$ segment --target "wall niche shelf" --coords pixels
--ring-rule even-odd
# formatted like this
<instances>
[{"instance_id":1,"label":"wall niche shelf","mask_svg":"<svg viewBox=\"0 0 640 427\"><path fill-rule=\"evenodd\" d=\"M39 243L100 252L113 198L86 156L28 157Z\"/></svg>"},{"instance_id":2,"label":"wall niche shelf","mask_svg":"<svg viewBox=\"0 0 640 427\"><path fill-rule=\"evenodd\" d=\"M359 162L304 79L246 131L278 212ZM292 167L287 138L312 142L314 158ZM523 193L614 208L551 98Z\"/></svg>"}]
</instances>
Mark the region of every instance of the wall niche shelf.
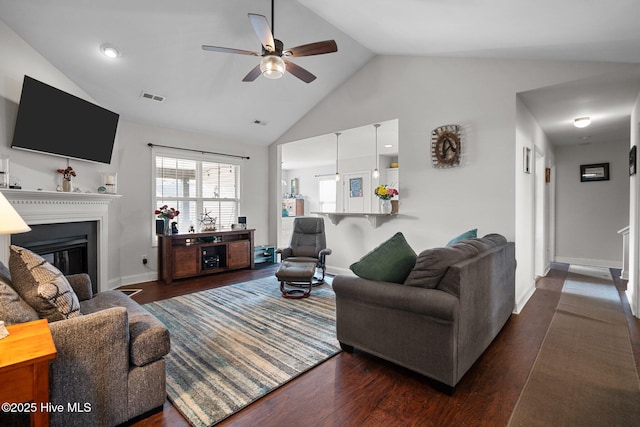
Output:
<instances>
[{"instance_id":1,"label":"wall niche shelf","mask_svg":"<svg viewBox=\"0 0 640 427\"><path fill-rule=\"evenodd\" d=\"M389 219L396 217L398 213L391 213L387 214L383 213L369 213L337 212L311 212L311 214L319 215L328 217L332 224L337 225L343 218L350 217L355 217L366 218L369 222L372 228L376 228L383 222Z\"/></svg>"}]
</instances>

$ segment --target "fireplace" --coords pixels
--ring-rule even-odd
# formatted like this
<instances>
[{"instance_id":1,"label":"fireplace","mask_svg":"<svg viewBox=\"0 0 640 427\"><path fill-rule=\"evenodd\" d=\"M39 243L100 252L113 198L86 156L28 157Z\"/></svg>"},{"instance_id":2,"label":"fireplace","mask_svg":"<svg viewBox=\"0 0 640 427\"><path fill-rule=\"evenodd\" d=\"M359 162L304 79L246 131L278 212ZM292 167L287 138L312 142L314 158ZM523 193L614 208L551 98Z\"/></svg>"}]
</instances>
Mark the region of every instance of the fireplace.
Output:
<instances>
[{"instance_id":1,"label":"fireplace","mask_svg":"<svg viewBox=\"0 0 640 427\"><path fill-rule=\"evenodd\" d=\"M41 224L31 225L31 232L12 235L11 240L12 244L26 248L38 254L61 271L65 275L81 273L87 273L91 278L94 293L98 292L97 263L97 221L84 221L76 222L49 224Z\"/></svg>"},{"instance_id":2,"label":"fireplace","mask_svg":"<svg viewBox=\"0 0 640 427\"><path fill-rule=\"evenodd\" d=\"M65 224L76 224L86 222L92 223L95 228L90 232L70 232L64 237L69 238L84 235L92 236L87 243L87 267L88 273L91 277L94 290L103 291L119 286L120 282L118 277L110 286L108 277L109 265L109 203L123 196L110 194L20 190L16 189L3 189L2 193L32 229L36 228L42 225L53 225L52 230L61 230ZM10 240L9 235L0 235L0 260L4 263L8 263L9 253L9 242L14 241L18 244L23 243L22 237L38 242L57 239L62 236L46 234L42 237L34 238L30 236L33 232L13 235ZM112 249L113 256L117 256L117 251ZM98 264L93 271L92 263ZM75 251L75 243L74 248L62 250ZM70 255L57 255L63 258ZM95 238L95 243L91 242L91 238Z\"/></svg>"}]
</instances>

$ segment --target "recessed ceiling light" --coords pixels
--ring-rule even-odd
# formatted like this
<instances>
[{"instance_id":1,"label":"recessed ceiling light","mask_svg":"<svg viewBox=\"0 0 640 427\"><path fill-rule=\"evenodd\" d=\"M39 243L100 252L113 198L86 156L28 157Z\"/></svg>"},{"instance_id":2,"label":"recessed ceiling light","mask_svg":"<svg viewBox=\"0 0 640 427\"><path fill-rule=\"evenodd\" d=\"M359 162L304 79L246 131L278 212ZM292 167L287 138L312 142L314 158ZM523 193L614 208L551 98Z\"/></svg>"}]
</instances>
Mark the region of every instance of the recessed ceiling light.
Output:
<instances>
[{"instance_id":1,"label":"recessed ceiling light","mask_svg":"<svg viewBox=\"0 0 640 427\"><path fill-rule=\"evenodd\" d=\"M579 117L574 120L574 126L579 128L583 128L587 126L591 123L591 121L590 117Z\"/></svg>"},{"instance_id":2,"label":"recessed ceiling light","mask_svg":"<svg viewBox=\"0 0 640 427\"><path fill-rule=\"evenodd\" d=\"M121 56L121 54L119 50L114 46L110 44L104 44L100 45L100 50L102 54L110 58L117 58Z\"/></svg>"},{"instance_id":3,"label":"recessed ceiling light","mask_svg":"<svg viewBox=\"0 0 640 427\"><path fill-rule=\"evenodd\" d=\"M384 148L391 148L394 146L391 144L386 144L385 143Z\"/></svg>"}]
</instances>

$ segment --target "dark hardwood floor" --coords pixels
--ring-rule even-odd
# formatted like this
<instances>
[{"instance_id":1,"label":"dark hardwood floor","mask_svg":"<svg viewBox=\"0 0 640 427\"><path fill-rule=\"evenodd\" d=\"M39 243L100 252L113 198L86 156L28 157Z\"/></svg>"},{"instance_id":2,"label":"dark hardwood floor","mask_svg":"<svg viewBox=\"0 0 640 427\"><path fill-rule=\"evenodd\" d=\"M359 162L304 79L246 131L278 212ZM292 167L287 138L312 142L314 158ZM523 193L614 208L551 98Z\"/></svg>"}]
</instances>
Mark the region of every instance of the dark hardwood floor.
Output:
<instances>
[{"instance_id":1,"label":"dark hardwood floor","mask_svg":"<svg viewBox=\"0 0 640 427\"><path fill-rule=\"evenodd\" d=\"M358 351L352 354L342 352L223 421L219 426L482 426L505 426L523 388L554 313L567 272L568 265L556 264L547 276L537 281L537 290L519 315L513 315L495 340L459 383L452 396L439 392L425 377L372 356ZM249 280L274 274L275 266L175 282L168 286L154 282L128 286L143 289L134 299L141 303L168 298L178 295ZM162 411L130 424L134 426L189 426L186 421L168 401ZM617 278L616 282L627 316L636 365L640 367L640 321L631 315L624 291L626 283Z\"/></svg>"}]
</instances>

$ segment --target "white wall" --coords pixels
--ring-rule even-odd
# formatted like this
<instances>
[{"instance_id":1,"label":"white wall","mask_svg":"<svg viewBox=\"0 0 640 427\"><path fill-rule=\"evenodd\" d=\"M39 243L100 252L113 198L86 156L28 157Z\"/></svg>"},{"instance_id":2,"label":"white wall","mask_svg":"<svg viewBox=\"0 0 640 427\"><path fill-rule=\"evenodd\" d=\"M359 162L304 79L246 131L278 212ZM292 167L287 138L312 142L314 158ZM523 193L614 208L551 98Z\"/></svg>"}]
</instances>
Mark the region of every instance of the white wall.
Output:
<instances>
[{"instance_id":1,"label":"white wall","mask_svg":"<svg viewBox=\"0 0 640 427\"><path fill-rule=\"evenodd\" d=\"M515 180L517 189L515 202L516 223L521 225L516 227L516 257L518 261L516 276L519 285L516 291L516 313L522 309L535 290L535 276L544 275L549 268L550 254L553 250L553 226L554 217L548 214L553 209L547 202L551 200L555 190L555 178L548 185L539 171L547 167L553 170L555 162L553 148L539 125L518 96L516 102L516 131ZM531 149L531 173L524 173L523 148ZM543 228L537 232L544 236L542 240L542 248L536 248L536 226ZM542 200L537 201L535 195L537 186L541 186L544 194ZM535 271L536 257L543 257L540 261L542 272ZM537 211L541 211L545 214L541 221L536 221ZM537 167L536 162L542 162L541 167ZM538 210L536 203L542 203Z\"/></svg>"},{"instance_id":2,"label":"white wall","mask_svg":"<svg viewBox=\"0 0 640 427\"><path fill-rule=\"evenodd\" d=\"M344 218L337 226L327 222L327 239L334 252L328 259L329 269L335 272L346 272L349 265L397 231L403 232L410 245L417 251L444 244L452 237L471 228L478 228L480 235L493 232L501 233L511 240L517 239L516 231L531 229L531 218L516 221L516 193L532 194L533 188L526 182L518 182L514 178L521 165L521 149L516 143L516 93L626 68L626 64L580 63L564 62L453 59L390 56L377 57L314 108L271 147L271 160L278 160L276 145L394 118L399 119L401 206L399 216L373 229L366 220L359 218ZM436 127L451 123L463 125L464 131L463 165L457 169L440 170L432 168L430 158L430 131ZM275 172L271 178L272 201L277 201L280 183ZM533 278L528 277L517 281L517 292L528 289ZM272 205L269 213L274 231L277 211ZM518 259L518 269L526 270L531 261Z\"/></svg>"},{"instance_id":3,"label":"white wall","mask_svg":"<svg viewBox=\"0 0 640 427\"><path fill-rule=\"evenodd\" d=\"M268 148L192 133L133 123L121 117L117 134L112 163L108 166L79 161L71 161L78 175L74 182L84 191L95 191L100 184L103 173L118 173L119 192L124 197L110 204L109 218L109 287L155 279L157 275L157 249L150 246L153 219L151 195L151 153L148 143L182 147L247 156L251 159L244 160L242 166L241 197L240 216L247 216L248 227L256 228L256 244L269 244L267 207L269 203L268 196L268 183L265 178L269 175ZM24 189L37 189L54 190L57 182L56 168L66 167L66 159L10 149L24 73L82 98L92 99L0 21L0 118L0 155L10 155L10 173L20 178ZM145 268L140 261L143 254L148 256L149 263Z\"/></svg>"},{"instance_id":4,"label":"white wall","mask_svg":"<svg viewBox=\"0 0 640 427\"><path fill-rule=\"evenodd\" d=\"M556 246L556 261L585 265L622 268L622 237L616 232L629 224L629 175L628 168L629 142L625 140L599 144L560 146L556 147L557 187L556 215L557 219ZM580 182L580 164L610 163L610 181Z\"/></svg>"}]
</instances>

